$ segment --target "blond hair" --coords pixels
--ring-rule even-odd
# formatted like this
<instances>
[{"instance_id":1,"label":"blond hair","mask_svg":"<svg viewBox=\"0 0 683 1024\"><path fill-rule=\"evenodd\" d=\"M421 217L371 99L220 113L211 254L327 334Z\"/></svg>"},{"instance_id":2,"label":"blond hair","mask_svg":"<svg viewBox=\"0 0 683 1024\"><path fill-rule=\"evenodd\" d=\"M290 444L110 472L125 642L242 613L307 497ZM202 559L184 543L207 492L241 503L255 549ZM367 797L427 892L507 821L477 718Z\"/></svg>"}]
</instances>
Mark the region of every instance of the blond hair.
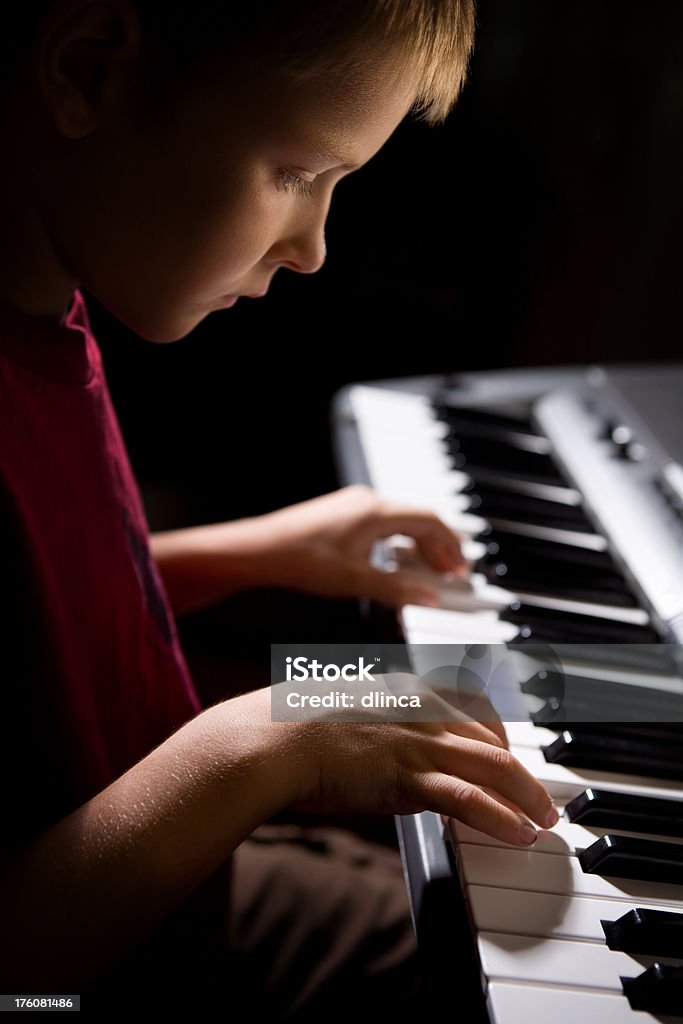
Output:
<instances>
[{"instance_id":1,"label":"blond hair","mask_svg":"<svg viewBox=\"0 0 683 1024\"><path fill-rule=\"evenodd\" d=\"M239 6L225 0L195 0L190 4L165 5L145 0L135 0L142 23L158 53L165 51L167 68L180 67L184 61L194 64L206 51L232 53L257 64L276 66L304 80L324 76L340 77L369 70L383 53L389 57L398 75L403 72L415 83L416 99L411 113L428 124L442 123L455 103L464 83L473 42L475 18L474 0L245 0Z\"/></svg>"}]
</instances>

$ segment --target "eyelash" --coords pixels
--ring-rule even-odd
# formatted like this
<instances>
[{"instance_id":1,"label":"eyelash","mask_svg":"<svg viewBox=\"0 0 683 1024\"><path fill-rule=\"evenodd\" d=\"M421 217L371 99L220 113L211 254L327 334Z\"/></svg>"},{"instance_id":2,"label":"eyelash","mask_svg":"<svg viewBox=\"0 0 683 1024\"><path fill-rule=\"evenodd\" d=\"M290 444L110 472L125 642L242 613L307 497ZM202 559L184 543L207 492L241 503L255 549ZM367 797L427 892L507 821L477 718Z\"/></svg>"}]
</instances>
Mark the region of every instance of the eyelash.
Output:
<instances>
[{"instance_id":1,"label":"eyelash","mask_svg":"<svg viewBox=\"0 0 683 1024\"><path fill-rule=\"evenodd\" d=\"M313 182L297 176L285 169L280 169L279 174L283 186L287 191L296 192L310 198L313 194Z\"/></svg>"}]
</instances>

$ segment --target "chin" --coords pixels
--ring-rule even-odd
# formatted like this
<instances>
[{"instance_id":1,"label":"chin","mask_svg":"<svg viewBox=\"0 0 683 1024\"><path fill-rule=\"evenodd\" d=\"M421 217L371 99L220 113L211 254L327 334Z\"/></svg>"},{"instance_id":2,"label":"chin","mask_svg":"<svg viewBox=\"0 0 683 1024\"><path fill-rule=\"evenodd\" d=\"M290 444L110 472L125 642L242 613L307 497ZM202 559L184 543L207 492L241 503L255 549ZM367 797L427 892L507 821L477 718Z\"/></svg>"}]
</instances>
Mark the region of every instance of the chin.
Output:
<instances>
[{"instance_id":1,"label":"chin","mask_svg":"<svg viewBox=\"0 0 683 1024\"><path fill-rule=\"evenodd\" d=\"M143 339L156 344L169 344L186 338L205 318L206 314L198 316L170 318L166 316L161 317L157 320L145 320L141 322L126 322L128 326Z\"/></svg>"}]
</instances>

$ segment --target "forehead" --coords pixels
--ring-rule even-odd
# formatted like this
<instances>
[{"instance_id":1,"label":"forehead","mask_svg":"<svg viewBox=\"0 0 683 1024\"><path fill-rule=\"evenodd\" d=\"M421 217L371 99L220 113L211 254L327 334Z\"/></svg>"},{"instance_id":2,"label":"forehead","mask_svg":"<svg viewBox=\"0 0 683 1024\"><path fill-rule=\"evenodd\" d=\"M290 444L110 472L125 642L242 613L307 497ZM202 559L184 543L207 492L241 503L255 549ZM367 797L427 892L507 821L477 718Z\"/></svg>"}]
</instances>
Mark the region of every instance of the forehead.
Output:
<instances>
[{"instance_id":1,"label":"forehead","mask_svg":"<svg viewBox=\"0 0 683 1024\"><path fill-rule=\"evenodd\" d=\"M255 76L246 70L242 85L248 88L240 116L242 127L251 137L266 137L274 143L304 146L323 162L353 165L365 162L381 147L413 105L416 95L416 86L411 76L393 67L386 61L377 61L375 65L360 72L336 77L322 75L303 80L282 72L261 72Z\"/></svg>"}]
</instances>

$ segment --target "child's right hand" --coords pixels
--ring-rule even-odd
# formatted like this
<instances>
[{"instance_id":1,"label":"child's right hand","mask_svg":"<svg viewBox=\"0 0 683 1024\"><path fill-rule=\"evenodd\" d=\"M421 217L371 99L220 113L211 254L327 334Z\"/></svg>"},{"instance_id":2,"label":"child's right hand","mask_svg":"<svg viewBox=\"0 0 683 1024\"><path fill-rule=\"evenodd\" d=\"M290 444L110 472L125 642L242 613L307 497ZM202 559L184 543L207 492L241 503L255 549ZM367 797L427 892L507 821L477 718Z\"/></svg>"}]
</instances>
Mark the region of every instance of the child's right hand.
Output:
<instances>
[{"instance_id":1,"label":"child's right hand","mask_svg":"<svg viewBox=\"0 0 683 1024\"><path fill-rule=\"evenodd\" d=\"M522 814L546 829L553 826L559 818L547 790L508 750L500 723L483 724L473 720L441 722L345 722L318 720L299 722L270 722L270 691L265 689L236 700L250 702L264 726L274 739L274 782L281 787L288 775L287 804L306 811L409 814L428 810L459 819L470 826L511 844L528 845L535 840L535 832Z\"/></svg>"}]
</instances>

